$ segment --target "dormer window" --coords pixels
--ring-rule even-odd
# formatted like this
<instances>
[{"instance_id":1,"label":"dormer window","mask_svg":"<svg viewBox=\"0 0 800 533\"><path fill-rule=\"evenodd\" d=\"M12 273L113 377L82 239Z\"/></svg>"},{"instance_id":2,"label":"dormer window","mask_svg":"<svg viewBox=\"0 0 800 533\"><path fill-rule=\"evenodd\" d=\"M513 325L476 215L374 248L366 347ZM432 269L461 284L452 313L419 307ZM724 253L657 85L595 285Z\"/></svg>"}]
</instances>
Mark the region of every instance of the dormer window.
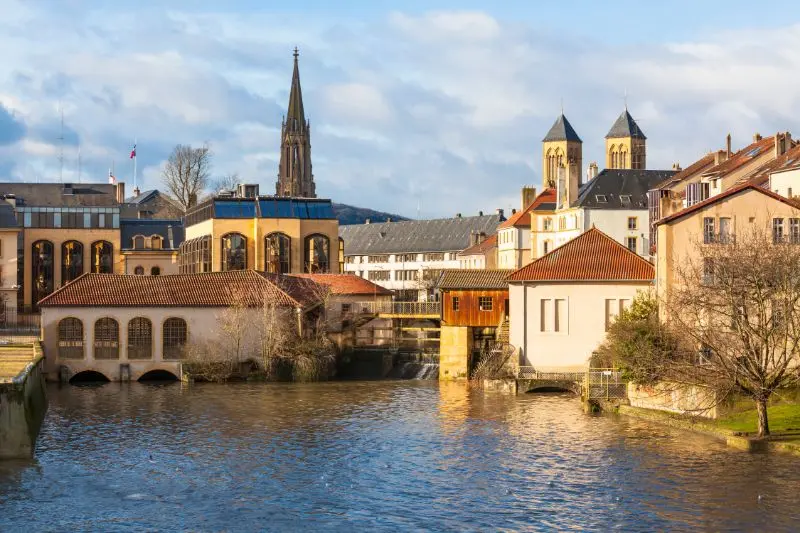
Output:
<instances>
[{"instance_id":1,"label":"dormer window","mask_svg":"<svg viewBox=\"0 0 800 533\"><path fill-rule=\"evenodd\" d=\"M134 249L144 249L145 247L145 237L140 235L138 235L133 238L133 245Z\"/></svg>"},{"instance_id":2,"label":"dormer window","mask_svg":"<svg viewBox=\"0 0 800 533\"><path fill-rule=\"evenodd\" d=\"M624 205L630 205L631 201L631 196L629 195L620 195L620 202Z\"/></svg>"},{"instance_id":3,"label":"dormer window","mask_svg":"<svg viewBox=\"0 0 800 533\"><path fill-rule=\"evenodd\" d=\"M154 249L161 249L162 247L162 237L157 235L155 235L151 237L151 248Z\"/></svg>"},{"instance_id":4,"label":"dormer window","mask_svg":"<svg viewBox=\"0 0 800 533\"><path fill-rule=\"evenodd\" d=\"M599 203L607 203L607 198L605 194L597 194L596 197L596 201Z\"/></svg>"}]
</instances>

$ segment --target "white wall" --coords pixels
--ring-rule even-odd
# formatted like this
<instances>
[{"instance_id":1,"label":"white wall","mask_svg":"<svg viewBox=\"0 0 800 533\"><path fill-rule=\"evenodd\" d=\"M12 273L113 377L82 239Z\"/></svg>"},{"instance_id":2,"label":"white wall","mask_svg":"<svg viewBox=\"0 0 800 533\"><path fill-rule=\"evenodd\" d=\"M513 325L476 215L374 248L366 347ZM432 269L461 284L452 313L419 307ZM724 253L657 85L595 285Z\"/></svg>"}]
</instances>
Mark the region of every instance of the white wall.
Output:
<instances>
[{"instance_id":1,"label":"white wall","mask_svg":"<svg viewBox=\"0 0 800 533\"><path fill-rule=\"evenodd\" d=\"M625 283L615 282L567 282L521 283L510 283L510 343L521 350L521 363L545 372L580 371L585 370L592 353L605 338L607 300L614 300L614 310L619 309L621 299L627 307L639 291L648 290L652 283L634 282ZM559 332L553 331L554 300L563 300ZM542 331L541 300L549 300L544 331Z\"/></svg>"},{"instance_id":2,"label":"white wall","mask_svg":"<svg viewBox=\"0 0 800 533\"><path fill-rule=\"evenodd\" d=\"M627 247L627 237L637 237L636 253L644 257L649 257L649 214L647 209L613 210L592 210L586 209L584 217L584 232L594 226ZM637 217L637 230L628 230L628 217Z\"/></svg>"},{"instance_id":3,"label":"white wall","mask_svg":"<svg viewBox=\"0 0 800 533\"><path fill-rule=\"evenodd\" d=\"M357 274L365 279L370 279L368 273L372 271L378 271L389 272L389 280L369 280L380 286L390 290L419 290L420 299L424 299L427 285L432 283L423 280L423 275L426 270L433 270L456 269L460 268L460 262L457 256L458 251L444 252L445 261L423 261L424 254L420 253L415 254L416 261L404 261L400 260L402 254L375 254L379 255L388 255L389 262L368 263L368 256L346 256L353 258L351 263L349 259L345 261L345 272ZM403 270L417 270L417 280L397 280L394 272Z\"/></svg>"},{"instance_id":4,"label":"white wall","mask_svg":"<svg viewBox=\"0 0 800 533\"><path fill-rule=\"evenodd\" d=\"M773 173L770 177L769 189L785 197L800 196L800 169L795 169L781 172ZM791 189L791 196L789 193Z\"/></svg>"}]
</instances>

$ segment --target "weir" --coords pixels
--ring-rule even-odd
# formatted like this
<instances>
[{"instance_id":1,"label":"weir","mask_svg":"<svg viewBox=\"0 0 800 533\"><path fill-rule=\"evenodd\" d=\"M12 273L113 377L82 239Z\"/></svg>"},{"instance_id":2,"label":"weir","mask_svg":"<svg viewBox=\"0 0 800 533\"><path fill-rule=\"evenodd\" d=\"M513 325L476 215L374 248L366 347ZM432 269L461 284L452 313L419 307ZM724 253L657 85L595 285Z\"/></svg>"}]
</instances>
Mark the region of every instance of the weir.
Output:
<instances>
[{"instance_id":1,"label":"weir","mask_svg":"<svg viewBox=\"0 0 800 533\"><path fill-rule=\"evenodd\" d=\"M47 400L42 369L44 356L40 343L36 341L28 344L15 344L0 346L0 459L24 459L33 457L36 442L47 408Z\"/></svg>"}]
</instances>

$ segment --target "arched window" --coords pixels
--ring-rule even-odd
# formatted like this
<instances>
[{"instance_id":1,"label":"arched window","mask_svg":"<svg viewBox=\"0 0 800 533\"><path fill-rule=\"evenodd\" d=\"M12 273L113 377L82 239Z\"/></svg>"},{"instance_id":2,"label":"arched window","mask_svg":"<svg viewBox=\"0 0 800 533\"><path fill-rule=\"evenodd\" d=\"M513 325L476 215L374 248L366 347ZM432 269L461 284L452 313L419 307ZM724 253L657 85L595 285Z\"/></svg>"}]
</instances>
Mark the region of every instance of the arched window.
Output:
<instances>
[{"instance_id":1,"label":"arched window","mask_svg":"<svg viewBox=\"0 0 800 533\"><path fill-rule=\"evenodd\" d=\"M151 248L154 249L161 249L162 247L162 241L163 243L162 237L157 235L153 235L151 238Z\"/></svg>"},{"instance_id":2,"label":"arched window","mask_svg":"<svg viewBox=\"0 0 800 533\"><path fill-rule=\"evenodd\" d=\"M77 241L67 241L62 244L61 251L61 283L66 284L83 274L83 244Z\"/></svg>"},{"instance_id":3,"label":"arched window","mask_svg":"<svg viewBox=\"0 0 800 533\"><path fill-rule=\"evenodd\" d=\"M234 270L243 270L247 268L247 239L242 235L238 233L231 233L222 237L221 241L222 245L222 263L221 268L223 271Z\"/></svg>"},{"instance_id":4,"label":"arched window","mask_svg":"<svg viewBox=\"0 0 800 533\"><path fill-rule=\"evenodd\" d=\"M182 356L183 350L187 342L187 326L184 319L172 317L166 320L163 325L163 354L162 356L164 360L179 360Z\"/></svg>"},{"instance_id":5,"label":"arched window","mask_svg":"<svg viewBox=\"0 0 800 533\"><path fill-rule=\"evenodd\" d=\"M106 241L99 241L92 243L92 273L113 273L113 247L111 243Z\"/></svg>"},{"instance_id":6,"label":"arched window","mask_svg":"<svg viewBox=\"0 0 800 533\"><path fill-rule=\"evenodd\" d=\"M142 317L137 317L128 322L128 336L127 357L131 360L144 360L152 358L152 324L149 319Z\"/></svg>"},{"instance_id":7,"label":"arched window","mask_svg":"<svg viewBox=\"0 0 800 533\"><path fill-rule=\"evenodd\" d=\"M265 237L265 271L271 273L289 274L291 270L291 240L289 236L285 234L276 232L270 234Z\"/></svg>"},{"instance_id":8,"label":"arched window","mask_svg":"<svg viewBox=\"0 0 800 533\"><path fill-rule=\"evenodd\" d=\"M84 359L84 346L83 325L80 319L69 317L61 320L58 325L58 357L61 359Z\"/></svg>"},{"instance_id":9,"label":"arched window","mask_svg":"<svg viewBox=\"0 0 800 533\"><path fill-rule=\"evenodd\" d=\"M54 284L54 259L53 255L54 249L53 243L49 241L35 241L32 246L32 259L31 263L33 284L32 282L32 300L35 307L37 307L38 301L53 292Z\"/></svg>"},{"instance_id":10,"label":"arched window","mask_svg":"<svg viewBox=\"0 0 800 533\"><path fill-rule=\"evenodd\" d=\"M151 271L150 273L151 275L156 276L160 275L161 271L160 272L160 267L156 266L152 266L154 267L151 267Z\"/></svg>"},{"instance_id":11,"label":"arched window","mask_svg":"<svg viewBox=\"0 0 800 533\"><path fill-rule=\"evenodd\" d=\"M330 240L324 235L318 234L314 234L305 238L305 260L304 271L307 273L330 273Z\"/></svg>"},{"instance_id":12,"label":"arched window","mask_svg":"<svg viewBox=\"0 0 800 533\"><path fill-rule=\"evenodd\" d=\"M119 327L117 321L107 317L96 320L94 327L94 358L100 360L119 359Z\"/></svg>"},{"instance_id":13,"label":"arched window","mask_svg":"<svg viewBox=\"0 0 800 533\"><path fill-rule=\"evenodd\" d=\"M340 237L338 239L338 253L339 273L344 273L345 271L344 239Z\"/></svg>"},{"instance_id":14,"label":"arched window","mask_svg":"<svg viewBox=\"0 0 800 533\"><path fill-rule=\"evenodd\" d=\"M138 235L133 237L133 245L134 249L144 249L145 247L145 237L141 235Z\"/></svg>"},{"instance_id":15,"label":"arched window","mask_svg":"<svg viewBox=\"0 0 800 533\"><path fill-rule=\"evenodd\" d=\"M136 266L134 270L134 274L137 275L144 275L145 272L143 267L141 266Z\"/></svg>"}]
</instances>

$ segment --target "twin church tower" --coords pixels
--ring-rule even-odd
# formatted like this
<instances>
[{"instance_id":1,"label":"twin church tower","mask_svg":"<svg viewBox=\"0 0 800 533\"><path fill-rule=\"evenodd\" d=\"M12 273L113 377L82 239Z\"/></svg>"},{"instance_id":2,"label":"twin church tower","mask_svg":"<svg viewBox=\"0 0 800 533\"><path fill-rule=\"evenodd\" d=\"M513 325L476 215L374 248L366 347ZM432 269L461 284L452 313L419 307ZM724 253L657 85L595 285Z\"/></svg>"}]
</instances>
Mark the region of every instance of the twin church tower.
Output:
<instances>
[{"instance_id":1,"label":"twin church tower","mask_svg":"<svg viewBox=\"0 0 800 533\"><path fill-rule=\"evenodd\" d=\"M562 112L544 138L542 149L542 188L556 188L560 169L565 169L567 181L565 185L569 190L568 196L577 195L582 169L582 141L570 123ZM627 107L614 123L605 138L605 152L606 156L605 167L609 169L638 169L642 170L646 168L646 137L628 111Z\"/></svg>"},{"instance_id":2,"label":"twin church tower","mask_svg":"<svg viewBox=\"0 0 800 533\"><path fill-rule=\"evenodd\" d=\"M281 147L276 196L316 198L316 191L311 164L310 123L305 119L298 63L299 51L294 49L294 65L287 114L282 122L281 135ZM542 153L543 188L556 187L560 167L565 169L570 197L577 194L582 170L582 141L562 112L543 140ZM605 167L609 169L646 169L646 137L628 111L627 107L615 122L606 136L605 148L606 158Z\"/></svg>"}]
</instances>

